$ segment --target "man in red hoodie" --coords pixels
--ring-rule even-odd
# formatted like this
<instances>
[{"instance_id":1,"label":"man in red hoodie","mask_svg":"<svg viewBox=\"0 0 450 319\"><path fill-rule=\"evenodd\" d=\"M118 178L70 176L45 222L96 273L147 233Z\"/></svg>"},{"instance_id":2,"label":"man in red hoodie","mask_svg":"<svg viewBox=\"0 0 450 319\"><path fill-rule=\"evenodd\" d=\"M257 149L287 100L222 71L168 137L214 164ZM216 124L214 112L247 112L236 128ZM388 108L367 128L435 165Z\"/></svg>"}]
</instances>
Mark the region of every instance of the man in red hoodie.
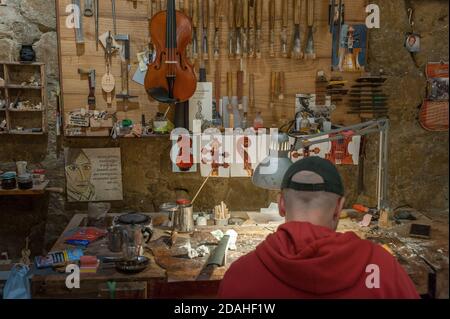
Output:
<instances>
[{"instance_id":1,"label":"man in red hoodie","mask_svg":"<svg viewBox=\"0 0 450 319\"><path fill-rule=\"evenodd\" d=\"M345 200L342 180L335 166L329 161L316 157L309 157L297 162L290 167L283 179L279 204L280 215L286 218L286 223L281 226L252 252L233 263L225 275L219 290L219 297L226 299L297 299L305 298L356 299L389 298L394 299L417 299L419 296L413 283L400 265L384 248L369 241L360 239L354 232L342 233L336 232L340 216Z\"/></svg>"}]
</instances>

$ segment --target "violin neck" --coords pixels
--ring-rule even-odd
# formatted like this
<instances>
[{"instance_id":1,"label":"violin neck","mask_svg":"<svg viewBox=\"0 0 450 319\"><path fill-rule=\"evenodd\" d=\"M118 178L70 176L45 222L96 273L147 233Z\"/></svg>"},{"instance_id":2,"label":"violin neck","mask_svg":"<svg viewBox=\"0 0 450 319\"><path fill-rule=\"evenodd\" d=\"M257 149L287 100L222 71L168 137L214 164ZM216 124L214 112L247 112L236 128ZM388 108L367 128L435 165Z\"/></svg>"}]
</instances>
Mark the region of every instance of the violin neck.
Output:
<instances>
[{"instance_id":1,"label":"violin neck","mask_svg":"<svg viewBox=\"0 0 450 319\"><path fill-rule=\"evenodd\" d=\"M167 7L166 34L166 48L169 49L173 49L177 47L176 24L176 11L175 0L168 0L167 3Z\"/></svg>"}]
</instances>

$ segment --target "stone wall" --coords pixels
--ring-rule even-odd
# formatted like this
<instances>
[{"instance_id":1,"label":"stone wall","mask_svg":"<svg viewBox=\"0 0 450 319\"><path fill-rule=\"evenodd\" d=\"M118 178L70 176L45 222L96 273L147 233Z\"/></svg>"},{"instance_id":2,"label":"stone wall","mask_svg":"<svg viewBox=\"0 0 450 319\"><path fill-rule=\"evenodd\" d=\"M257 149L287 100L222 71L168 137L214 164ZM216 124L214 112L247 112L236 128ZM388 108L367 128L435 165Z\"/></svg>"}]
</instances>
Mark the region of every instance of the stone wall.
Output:
<instances>
[{"instance_id":1,"label":"stone wall","mask_svg":"<svg viewBox=\"0 0 450 319\"><path fill-rule=\"evenodd\" d=\"M382 17L380 30L370 30L369 65L372 70L377 71L382 68L389 78L388 85L391 96L389 115L392 121L390 140L390 193L393 206L409 205L419 209L448 209L448 133L430 133L423 130L416 120L418 109L425 94L425 83L424 68L427 61L448 60L448 0L372 0L380 5ZM58 72L55 25L54 0L25 0L21 1L7 0L8 7L0 7L0 60L17 60L21 43L33 43L39 60L47 63L50 102L49 121L49 135L44 138L28 138L0 136L0 168L12 168L14 160L27 160L34 165L41 165L47 169L53 186L64 187L63 160L58 151L58 140L55 134L55 106L53 93L58 81ZM121 147L123 160L124 202L114 204L114 210L132 209L147 211L155 211L161 203L182 195L193 196L203 180L198 174L172 174L169 159L170 142L163 138L112 141L108 139L66 139L62 144L69 147ZM267 205L276 198L276 194L256 189L248 179L237 178L231 179L210 180L196 203L197 209L209 209L223 199L234 210L254 210ZM378 140L375 135L369 139L365 181L366 191L359 199L356 193L357 167L340 167L346 184L349 204L358 200L370 205L376 205L375 193L377 176ZM50 194L48 216L42 216L42 220L47 219L46 236L46 248L50 247L74 213L86 211L86 204L78 205L65 203L64 198L56 194ZM422 52L416 55L417 66L403 47L404 33L408 31L407 7L413 7L416 12L416 30L422 34ZM18 244L11 240L8 244L18 248ZM8 229L13 232L16 226L9 224ZM4 248L0 240L0 250Z\"/></svg>"},{"instance_id":2,"label":"stone wall","mask_svg":"<svg viewBox=\"0 0 450 319\"><path fill-rule=\"evenodd\" d=\"M51 182L51 187L64 187L64 179L63 160L58 151L58 140L55 129L56 109L55 92L59 83L55 5L55 0L6 0L7 6L0 6L0 61L18 61L21 44L32 44L37 56L37 61L46 63L46 70L49 102L48 111L48 118L49 132L47 136L0 136L0 170L14 169L14 161L24 160L30 163L31 168L44 167ZM64 207L64 198L60 195L52 193L49 197L40 199L16 198L0 199L0 251L7 249L10 255L17 255L22 247L26 236L31 234L33 253L40 253L44 246L46 228L50 235L50 242L66 223L69 218ZM40 206L45 206L41 211Z\"/></svg>"}]
</instances>

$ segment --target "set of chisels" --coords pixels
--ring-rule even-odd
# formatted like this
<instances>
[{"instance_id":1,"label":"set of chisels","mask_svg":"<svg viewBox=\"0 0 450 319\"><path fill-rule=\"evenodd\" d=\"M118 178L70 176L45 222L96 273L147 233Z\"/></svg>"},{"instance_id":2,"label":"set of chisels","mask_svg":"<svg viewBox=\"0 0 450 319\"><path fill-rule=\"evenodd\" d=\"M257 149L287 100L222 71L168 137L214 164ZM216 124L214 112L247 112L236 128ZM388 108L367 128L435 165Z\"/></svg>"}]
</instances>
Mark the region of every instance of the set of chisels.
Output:
<instances>
[{"instance_id":1,"label":"set of chisels","mask_svg":"<svg viewBox=\"0 0 450 319\"><path fill-rule=\"evenodd\" d=\"M365 118L375 118L386 117L388 112L388 96L383 89L386 78L382 76L365 76L357 79L355 84L354 84L349 92L349 98L350 110L347 114L357 114Z\"/></svg>"}]
</instances>

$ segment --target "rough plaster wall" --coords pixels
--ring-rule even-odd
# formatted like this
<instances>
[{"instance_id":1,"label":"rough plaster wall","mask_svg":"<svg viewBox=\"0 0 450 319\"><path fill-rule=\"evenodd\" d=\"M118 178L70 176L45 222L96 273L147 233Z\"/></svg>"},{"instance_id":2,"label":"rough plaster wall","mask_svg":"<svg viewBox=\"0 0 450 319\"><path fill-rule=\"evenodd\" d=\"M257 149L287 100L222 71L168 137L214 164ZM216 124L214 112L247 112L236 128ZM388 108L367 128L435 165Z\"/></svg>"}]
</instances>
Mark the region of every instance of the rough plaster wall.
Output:
<instances>
[{"instance_id":1,"label":"rough plaster wall","mask_svg":"<svg viewBox=\"0 0 450 319\"><path fill-rule=\"evenodd\" d=\"M64 187L63 158L57 158L57 138L55 132L55 120L56 108L54 93L59 82L55 4L55 0L6 0L7 6L0 6L0 61L15 61L19 59L19 52L22 44L33 44L37 57L37 61L46 63L46 69L49 101L48 116L49 132L48 136L0 136L0 170L7 170L14 169L14 161L23 160L30 162L30 168L41 166L45 168L52 187ZM38 252L44 245L45 221L48 220L47 231L51 234L58 234L69 218L64 208L64 200L59 194L49 194L50 198L44 198L28 206L22 205L28 198L12 198L0 202L0 250L7 248L11 256L19 253L18 249L22 248L25 236L31 234L33 252ZM40 204L49 205L47 216L39 212L37 208ZM5 243L5 237L11 240ZM14 205L18 205L17 212ZM16 234L15 238L10 234Z\"/></svg>"},{"instance_id":2,"label":"rough plaster wall","mask_svg":"<svg viewBox=\"0 0 450 319\"><path fill-rule=\"evenodd\" d=\"M418 109L426 95L426 78L424 71L427 62L449 61L449 42L448 44L449 25L448 8L449 2L445 0L408 0L404 1L394 0L376 0L372 2L379 4L382 14L381 19L382 29L370 31L369 65L372 71L383 69L389 78L387 85L391 94L389 115L391 120L390 143L390 166L389 170L390 184L390 195L394 205L410 205L418 209L441 208L448 208L448 184L449 180L448 161L448 133L434 133L423 130L416 119L418 115ZM422 51L415 55L416 63L408 52L403 47L405 32L410 32L407 10L411 6L415 11L415 29L422 37ZM372 142L369 148L368 164L375 164L377 144ZM373 183L376 179L375 171L366 178Z\"/></svg>"},{"instance_id":3,"label":"rough plaster wall","mask_svg":"<svg viewBox=\"0 0 450 319\"><path fill-rule=\"evenodd\" d=\"M425 78L423 72L426 61L448 60L448 1L442 0L415 1L395 0L372 0L381 6L382 29L370 31L369 63L372 70L376 71L382 68L389 77L388 85L392 98L390 102L391 134L390 163L390 195L394 206L407 204L420 209L434 208L443 209L448 208L448 133L430 133L423 130L417 122L418 107L425 95ZM48 138L25 139L1 136L0 169L13 167L11 161L24 159L47 168L53 186L64 186L63 160L56 157L56 139L54 127L54 100L52 93L58 80L54 4L53 0L28 0L20 1L8 0L8 7L0 7L0 60L17 60L20 43L34 43L40 61L48 62L50 108L49 115L50 132ZM105 147L118 146L122 147L125 202L114 204L115 210L131 209L153 211L162 203L187 193L192 197L203 181L199 174L172 174L169 162L170 143L164 137L156 139L111 141L103 139L81 140L65 140L65 145L71 147ZM254 210L267 205L277 194L259 190L252 185L249 179L214 179L209 182L197 202L198 209L208 209L221 200L225 200L233 210ZM367 192L358 198L356 193L357 167L340 167L346 185L349 203L359 200L370 205L376 204L375 191L377 168L377 137L373 136L369 141L365 181ZM61 232L74 213L86 211L86 204L66 204L61 196L52 194L49 203L46 243L48 248ZM411 5L416 11L416 30L422 34L422 52L417 55L418 68L403 47L404 32L409 31L406 9Z\"/></svg>"}]
</instances>

